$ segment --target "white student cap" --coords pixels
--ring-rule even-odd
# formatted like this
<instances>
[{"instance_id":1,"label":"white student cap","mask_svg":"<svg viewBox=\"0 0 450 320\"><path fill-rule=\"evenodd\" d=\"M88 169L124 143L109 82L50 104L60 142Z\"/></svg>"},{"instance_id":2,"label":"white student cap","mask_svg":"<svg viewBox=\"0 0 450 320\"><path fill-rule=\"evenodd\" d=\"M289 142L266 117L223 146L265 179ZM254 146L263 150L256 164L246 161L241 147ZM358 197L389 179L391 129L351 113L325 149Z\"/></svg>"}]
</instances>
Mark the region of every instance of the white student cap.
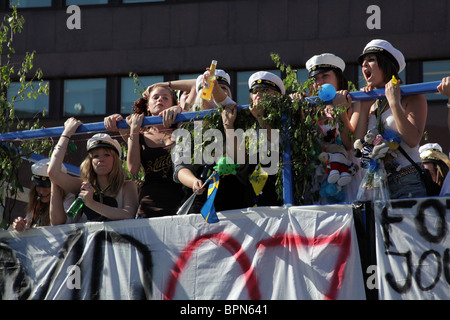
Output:
<instances>
[{"instance_id":1,"label":"white student cap","mask_svg":"<svg viewBox=\"0 0 450 320\"><path fill-rule=\"evenodd\" d=\"M47 188L51 187L51 182L49 178L48 172L47 172L50 160L51 159L42 159L31 166L32 175L31 179L32 183L39 187L43 187ZM63 164L61 168L64 173L68 172L66 168Z\"/></svg>"},{"instance_id":2,"label":"white student cap","mask_svg":"<svg viewBox=\"0 0 450 320\"><path fill-rule=\"evenodd\" d=\"M280 77L270 72L263 71L259 71L251 75L248 81L249 91L252 92L254 88L262 87L266 88L270 88L275 90L283 95L286 93L285 87L283 82Z\"/></svg>"},{"instance_id":3,"label":"white student cap","mask_svg":"<svg viewBox=\"0 0 450 320\"><path fill-rule=\"evenodd\" d=\"M216 80L217 80L219 84L223 84L227 86L231 89L230 87L231 79L228 73L221 69L216 69L215 72ZM197 93L202 89L203 77L205 75L209 75L210 73L209 71L205 71L203 75L198 76L196 82L196 89Z\"/></svg>"},{"instance_id":4,"label":"white student cap","mask_svg":"<svg viewBox=\"0 0 450 320\"><path fill-rule=\"evenodd\" d=\"M369 42L364 49L362 55L358 58L358 62L361 66L364 59L364 56L371 53L379 53L383 54L388 57L397 68L399 73L403 71L406 66L404 55L397 49L392 46L387 40L376 39Z\"/></svg>"},{"instance_id":5,"label":"white student cap","mask_svg":"<svg viewBox=\"0 0 450 320\"><path fill-rule=\"evenodd\" d=\"M306 62L306 67L309 73L309 77L335 69L339 69L343 72L346 66L345 62L339 57L333 54L329 53L324 53L319 55L315 55Z\"/></svg>"},{"instance_id":6,"label":"white student cap","mask_svg":"<svg viewBox=\"0 0 450 320\"><path fill-rule=\"evenodd\" d=\"M87 141L87 150L88 152L96 148L107 148L115 150L118 154L120 159L122 155L122 153L120 143L116 140L112 138L107 134L103 133L99 133L92 136L92 138Z\"/></svg>"},{"instance_id":7,"label":"white student cap","mask_svg":"<svg viewBox=\"0 0 450 320\"><path fill-rule=\"evenodd\" d=\"M422 145L419 149L419 153L422 153L428 150L437 150L441 152L443 152L443 150L441 146L437 143L428 143L424 145Z\"/></svg>"},{"instance_id":8,"label":"white student cap","mask_svg":"<svg viewBox=\"0 0 450 320\"><path fill-rule=\"evenodd\" d=\"M441 146L437 143L429 143L420 147L419 150L420 156L423 163L440 161L444 162L450 169L450 160L448 156L444 154Z\"/></svg>"}]
</instances>

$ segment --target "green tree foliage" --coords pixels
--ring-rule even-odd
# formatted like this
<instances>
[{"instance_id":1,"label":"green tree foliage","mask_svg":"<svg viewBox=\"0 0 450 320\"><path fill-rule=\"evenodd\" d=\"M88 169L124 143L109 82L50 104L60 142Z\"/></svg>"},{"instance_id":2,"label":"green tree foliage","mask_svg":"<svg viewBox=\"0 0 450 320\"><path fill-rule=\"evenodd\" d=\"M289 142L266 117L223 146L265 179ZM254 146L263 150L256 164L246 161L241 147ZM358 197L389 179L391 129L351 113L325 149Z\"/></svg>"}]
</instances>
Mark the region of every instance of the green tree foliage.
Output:
<instances>
[{"instance_id":1,"label":"green tree foliage","mask_svg":"<svg viewBox=\"0 0 450 320\"><path fill-rule=\"evenodd\" d=\"M287 94L283 96L272 97L268 96L262 99L261 104L265 110L264 121L271 126L280 130L281 141L280 146L280 154L284 153L289 142L290 146L290 157L291 161L294 197L295 204L300 205L311 204L319 198L317 193L311 192L315 173L315 168L318 164L318 156L321 152L320 141L322 134L318 127L319 119L323 117L323 111L325 106L320 100L313 106L308 100L300 98L306 95L311 95L316 96L318 92L311 92L313 80L309 80L304 83L299 82L297 78L297 71L290 66L283 63L278 54L272 53L271 55L272 59L276 65L285 76L283 80ZM287 163L283 163L280 158L280 167L277 176L277 192L279 197L282 198L283 191L282 170Z\"/></svg>"},{"instance_id":2,"label":"green tree foliage","mask_svg":"<svg viewBox=\"0 0 450 320\"><path fill-rule=\"evenodd\" d=\"M10 14L5 15L0 26L0 132L6 132L26 130L32 130L40 128L37 116L30 122L25 122L16 116L14 107L15 103L29 99L35 99L42 94L48 94L48 84L44 85L42 70L34 68L33 64L35 52L28 52L23 55L16 54L13 44L14 37L22 31L25 23L23 16L19 15L15 6ZM19 170L24 158L29 158L32 153L40 154L50 146L49 140L31 140L27 141L0 141L0 211L4 212L3 217L11 214L18 191L23 192L23 188L19 180ZM13 81L18 81L20 85L18 91L11 94L8 100L8 91ZM5 227L6 219L2 219L2 227ZM9 212L5 212L5 208L9 208Z\"/></svg>"},{"instance_id":3,"label":"green tree foliage","mask_svg":"<svg viewBox=\"0 0 450 320\"><path fill-rule=\"evenodd\" d=\"M139 172L135 175L133 175L129 172L127 164L127 159L128 151L126 143L120 141L121 145L123 157L122 160L122 166L127 174L127 178L134 181L139 188L141 188L143 184L145 179L145 175L143 167L141 165ZM139 78L138 74L133 72L129 72L129 77L133 79L134 87L134 93L138 94L139 97L141 97L147 88L146 88L144 84Z\"/></svg>"},{"instance_id":4,"label":"green tree foliage","mask_svg":"<svg viewBox=\"0 0 450 320\"><path fill-rule=\"evenodd\" d=\"M265 111L264 119L267 124L280 129L280 135L284 137L280 147L280 155L286 150L286 142L290 142L290 153L295 205L308 205L318 201L319 197L319 190L317 185L316 172L317 167L322 165L318 158L324 144L324 136L319 124L327 118L324 113L326 106L324 102L316 98L313 103L303 96L317 97L318 92L313 89L314 80L310 79L303 83L298 82L296 70L282 62L278 54L272 52L271 57L276 65L285 75L283 80L286 89L287 95L274 98L269 96L263 99L261 103ZM339 116L346 111L346 106L336 106L331 111L331 119L327 119L329 125L334 127L338 126L343 127ZM282 168L287 163L280 162L280 169L277 175L277 194L282 198L283 187L282 176ZM349 91L356 91L355 86L349 81Z\"/></svg>"}]
</instances>

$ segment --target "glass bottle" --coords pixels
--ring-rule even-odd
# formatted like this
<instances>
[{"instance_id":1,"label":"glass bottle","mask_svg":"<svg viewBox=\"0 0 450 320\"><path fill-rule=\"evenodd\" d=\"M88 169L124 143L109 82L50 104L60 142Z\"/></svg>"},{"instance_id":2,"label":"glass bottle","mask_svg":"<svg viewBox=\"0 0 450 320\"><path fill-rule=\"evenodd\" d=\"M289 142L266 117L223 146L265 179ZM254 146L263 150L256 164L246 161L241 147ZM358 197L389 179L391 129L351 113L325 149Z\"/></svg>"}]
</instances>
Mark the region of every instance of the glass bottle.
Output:
<instances>
[{"instance_id":1,"label":"glass bottle","mask_svg":"<svg viewBox=\"0 0 450 320\"><path fill-rule=\"evenodd\" d=\"M72 218L75 218L84 205L84 200L80 197L78 197L72 204L66 213L66 215Z\"/></svg>"},{"instance_id":2,"label":"glass bottle","mask_svg":"<svg viewBox=\"0 0 450 320\"><path fill-rule=\"evenodd\" d=\"M202 96L201 94L202 99L207 100L211 100L212 91L214 86L215 72L216 67L217 65L217 61L213 59L210 68L210 72L209 76L207 76L206 80L207 80L204 85L202 91Z\"/></svg>"}]
</instances>

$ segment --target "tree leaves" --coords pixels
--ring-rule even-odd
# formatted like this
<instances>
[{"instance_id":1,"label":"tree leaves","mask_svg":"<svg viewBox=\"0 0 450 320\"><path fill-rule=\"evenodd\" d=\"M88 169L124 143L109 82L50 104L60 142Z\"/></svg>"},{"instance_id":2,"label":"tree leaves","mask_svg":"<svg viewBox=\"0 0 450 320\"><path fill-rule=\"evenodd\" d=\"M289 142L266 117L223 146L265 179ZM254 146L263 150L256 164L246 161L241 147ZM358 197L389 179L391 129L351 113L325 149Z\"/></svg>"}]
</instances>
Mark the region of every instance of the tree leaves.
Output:
<instances>
[{"instance_id":1,"label":"tree leaves","mask_svg":"<svg viewBox=\"0 0 450 320\"><path fill-rule=\"evenodd\" d=\"M34 60L35 52L27 53L22 57L18 57L14 56L16 53L13 46L14 35L22 31L25 19L17 13L17 7L13 7L10 15L6 15L0 27L0 66L0 132L4 132L39 129L40 127L38 118L33 119L34 122L27 123L23 120L17 118L14 106L16 102L29 99L37 99L40 94L48 94L49 90L49 85L44 83L42 70L38 69L32 74L34 67ZM14 208L15 199L18 191L23 192L23 187L20 182L19 177L19 170L24 158L29 159L32 153L40 154L50 147L50 142L47 139L43 140L13 141L0 141L0 206L4 209L9 207L9 216ZM8 99L8 91L13 81L17 81L18 78L20 85L18 92L13 95ZM1 225L6 228L5 218ZM22 59L20 63L17 63L18 59ZM7 201L13 202L8 205Z\"/></svg>"}]
</instances>

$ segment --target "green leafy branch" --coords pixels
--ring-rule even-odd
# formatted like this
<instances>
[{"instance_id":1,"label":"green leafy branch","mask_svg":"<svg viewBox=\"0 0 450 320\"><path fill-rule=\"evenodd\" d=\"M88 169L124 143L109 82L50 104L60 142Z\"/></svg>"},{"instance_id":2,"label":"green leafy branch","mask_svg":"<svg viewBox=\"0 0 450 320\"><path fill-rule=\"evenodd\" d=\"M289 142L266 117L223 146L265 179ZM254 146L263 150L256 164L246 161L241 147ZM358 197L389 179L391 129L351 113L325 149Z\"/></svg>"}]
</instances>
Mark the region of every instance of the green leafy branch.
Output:
<instances>
[{"instance_id":1,"label":"green leafy branch","mask_svg":"<svg viewBox=\"0 0 450 320\"><path fill-rule=\"evenodd\" d=\"M0 26L0 132L7 132L19 130L32 130L40 128L39 120L37 116L32 122L25 122L17 117L15 111L15 103L29 99L37 99L40 94L48 94L49 90L48 84L44 84L42 70L38 69L31 75L34 65L35 52L27 52L23 57L17 56L13 45L14 37L23 30L25 19L17 13L17 9L14 5L11 13L5 16ZM32 153L40 154L50 147L50 142L46 139L44 140L10 141L3 141L0 145L0 205L4 211L7 207L11 216L18 192L24 192L19 179L19 170L24 158L29 158ZM18 81L20 85L17 93L12 93L10 89L12 81ZM1 227L5 227L6 219L3 219ZM12 95L8 99L8 92ZM8 200L12 201L8 206Z\"/></svg>"}]
</instances>

